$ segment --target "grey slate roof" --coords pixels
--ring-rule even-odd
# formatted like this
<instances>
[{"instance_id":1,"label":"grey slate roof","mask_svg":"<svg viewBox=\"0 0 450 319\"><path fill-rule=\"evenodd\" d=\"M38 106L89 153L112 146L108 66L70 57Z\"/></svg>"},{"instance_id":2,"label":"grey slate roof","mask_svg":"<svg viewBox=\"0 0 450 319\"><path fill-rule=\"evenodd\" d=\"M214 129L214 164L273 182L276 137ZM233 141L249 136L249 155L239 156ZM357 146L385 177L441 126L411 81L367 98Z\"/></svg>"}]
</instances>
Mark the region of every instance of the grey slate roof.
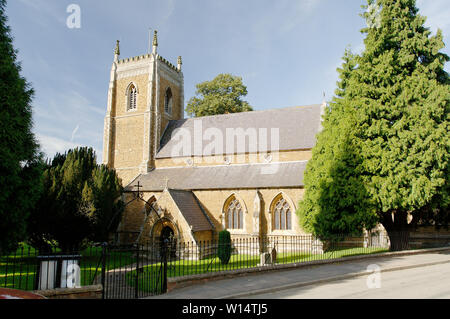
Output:
<instances>
[{"instance_id":1,"label":"grey slate roof","mask_svg":"<svg viewBox=\"0 0 450 319\"><path fill-rule=\"evenodd\" d=\"M250 129L267 129L267 141L268 151L287 150L310 149L315 145L316 141L315 137L319 130L321 119L321 105L312 105L308 106L304 106L248 112L238 113L170 121L163 134L159 151L155 158L166 158L173 157L172 150L177 150L178 140L171 137L177 129L184 129L189 131L192 138L191 148L179 156L190 156L213 155L208 152L201 154L204 150L204 147L198 150L194 147L194 123L201 123L202 129L202 134L209 128L214 128L222 132L225 151L215 154L217 155L232 153L242 153L237 151L237 143L235 142L234 150L227 152L225 145L226 137L225 133L227 128L234 129L241 128L245 130ZM279 128L279 149L274 148L271 142L271 137L270 133L272 128ZM249 143L247 139L245 152L249 151ZM212 142L207 140L202 142L204 146ZM263 144L259 144L258 149L264 148Z\"/></svg>"},{"instance_id":2,"label":"grey slate roof","mask_svg":"<svg viewBox=\"0 0 450 319\"><path fill-rule=\"evenodd\" d=\"M150 172L139 176L124 189L127 191L137 191L135 185L139 182L142 187L142 191L161 191L165 189L167 179L168 181L168 187L181 190L229 189L262 188L295 187L299 187L304 186L303 181L303 176L306 166L307 161L298 161L296 162L287 162L267 164L226 165L218 166L192 167L157 168Z\"/></svg>"},{"instance_id":3,"label":"grey slate roof","mask_svg":"<svg viewBox=\"0 0 450 319\"><path fill-rule=\"evenodd\" d=\"M168 191L178 207L188 224L192 227L192 231L196 232L200 231L213 230L214 226L207 216L194 194L190 191L175 190L169 189Z\"/></svg>"}]
</instances>

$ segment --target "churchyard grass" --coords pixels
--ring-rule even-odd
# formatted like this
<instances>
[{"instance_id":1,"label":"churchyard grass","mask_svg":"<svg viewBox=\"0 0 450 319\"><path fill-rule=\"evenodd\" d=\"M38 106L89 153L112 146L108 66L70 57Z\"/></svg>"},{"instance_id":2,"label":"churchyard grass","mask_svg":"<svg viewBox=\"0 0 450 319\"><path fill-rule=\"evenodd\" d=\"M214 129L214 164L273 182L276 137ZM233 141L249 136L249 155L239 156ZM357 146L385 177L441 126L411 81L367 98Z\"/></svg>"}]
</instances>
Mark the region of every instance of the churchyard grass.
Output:
<instances>
[{"instance_id":1,"label":"churchyard grass","mask_svg":"<svg viewBox=\"0 0 450 319\"><path fill-rule=\"evenodd\" d=\"M0 257L0 288L11 288L23 290L34 290L38 268L38 262L37 257L39 254L37 250L23 242L15 252ZM95 246L91 246L80 251L81 259L80 264L80 276L81 286L91 285L99 282L99 280L94 281L95 278L100 278L101 272L101 265L102 247ZM132 251L117 253L111 250L106 261L106 271L129 265L136 262ZM61 253L61 249L54 249L52 253Z\"/></svg>"},{"instance_id":2,"label":"churchyard grass","mask_svg":"<svg viewBox=\"0 0 450 319\"><path fill-rule=\"evenodd\" d=\"M27 290L34 290L38 268L37 251L32 247L26 244L22 244L15 252L8 255L0 257L0 287ZM234 253L227 264L223 265L218 257L207 257L199 260L194 258L173 260L169 258L167 272L168 277L177 277L258 267L260 263L260 256L256 254ZM161 262L142 266L136 279L136 271L133 266L136 262L135 251L131 249L120 251L109 250L106 260L106 271L114 269L125 272L127 281L130 286L134 286L137 280L140 291L151 292L161 288L162 272ZM336 249L319 254L298 251L294 252L276 252L276 264L283 264L298 263L318 260L333 259L350 256L379 253L389 250L385 248L374 247L368 248L357 247ZM91 246L79 252L81 256L80 264L81 286L85 286L100 283L102 247L96 246ZM53 253L61 253L60 249L55 249Z\"/></svg>"},{"instance_id":3,"label":"churchyard grass","mask_svg":"<svg viewBox=\"0 0 450 319\"><path fill-rule=\"evenodd\" d=\"M253 268L259 267L260 261L260 255L233 254L228 264L225 265L221 263L219 257L200 259L202 260L188 260L184 259L168 262L167 273L167 278L202 274L214 272ZM380 247L366 248L359 247L355 248L346 248L336 249L320 254L313 254L304 252L290 253L277 253L276 264L285 264L306 262L310 261L334 259L352 256L372 254L387 252L388 248L378 248ZM162 263L153 263L155 264L143 266L139 273L138 287L141 291L150 292L154 291L157 283L150 280L150 279L161 278L157 275L161 273ZM136 269L127 273L127 280L130 285L134 285L136 280Z\"/></svg>"}]
</instances>

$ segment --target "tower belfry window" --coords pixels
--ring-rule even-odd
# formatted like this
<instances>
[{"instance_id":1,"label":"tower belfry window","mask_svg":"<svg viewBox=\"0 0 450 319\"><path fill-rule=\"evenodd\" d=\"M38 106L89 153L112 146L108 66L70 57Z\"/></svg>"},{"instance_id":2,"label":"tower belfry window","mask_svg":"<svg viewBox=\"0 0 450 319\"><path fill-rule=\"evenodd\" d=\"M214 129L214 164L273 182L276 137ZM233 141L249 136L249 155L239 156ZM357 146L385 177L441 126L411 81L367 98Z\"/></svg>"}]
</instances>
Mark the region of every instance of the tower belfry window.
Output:
<instances>
[{"instance_id":1,"label":"tower belfry window","mask_svg":"<svg viewBox=\"0 0 450 319\"><path fill-rule=\"evenodd\" d=\"M128 90L128 103L127 110L133 110L137 108L137 89L135 85L133 84L131 84Z\"/></svg>"},{"instance_id":2,"label":"tower belfry window","mask_svg":"<svg viewBox=\"0 0 450 319\"><path fill-rule=\"evenodd\" d=\"M166 91L165 95L164 106L165 113L170 114L172 114L172 101L173 101L171 89L169 87Z\"/></svg>"}]
</instances>

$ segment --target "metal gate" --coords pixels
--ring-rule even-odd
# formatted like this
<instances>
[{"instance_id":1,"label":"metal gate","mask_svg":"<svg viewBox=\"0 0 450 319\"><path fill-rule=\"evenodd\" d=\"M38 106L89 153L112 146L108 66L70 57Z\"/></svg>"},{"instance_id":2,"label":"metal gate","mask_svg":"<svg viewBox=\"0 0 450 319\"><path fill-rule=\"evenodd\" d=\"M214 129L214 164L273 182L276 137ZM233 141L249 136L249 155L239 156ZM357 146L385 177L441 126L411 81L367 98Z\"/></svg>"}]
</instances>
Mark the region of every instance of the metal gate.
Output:
<instances>
[{"instance_id":1,"label":"metal gate","mask_svg":"<svg viewBox=\"0 0 450 319\"><path fill-rule=\"evenodd\" d=\"M156 242L144 245L138 244L126 246L120 246L104 245L103 248L101 264L101 283L103 287L102 295L104 299L136 299L161 294L167 292L167 244Z\"/></svg>"}]
</instances>

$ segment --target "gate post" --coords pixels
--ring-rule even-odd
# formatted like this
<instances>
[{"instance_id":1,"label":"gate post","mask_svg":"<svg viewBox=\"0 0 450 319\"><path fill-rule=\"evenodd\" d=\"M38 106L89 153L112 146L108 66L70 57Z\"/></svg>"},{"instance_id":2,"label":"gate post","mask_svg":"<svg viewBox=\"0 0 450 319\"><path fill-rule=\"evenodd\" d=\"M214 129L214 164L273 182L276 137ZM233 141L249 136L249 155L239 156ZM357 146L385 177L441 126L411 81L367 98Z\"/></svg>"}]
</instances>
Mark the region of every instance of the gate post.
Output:
<instances>
[{"instance_id":1,"label":"gate post","mask_svg":"<svg viewBox=\"0 0 450 319\"><path fill-rule=\"evenodd\" d=\"M168 241L166 238L163 243L163 282L162 293L167 293L167 269L168 265L167 261L168 245Z\"/></svg>"},{"instance_id":2,"label":"gate post","mask_svg":"<svg viewBox=\"0 0 450 319\"><path fill-rule=\"evenodd\" d=\"M105 241L102 245L102 254L101 258L102 262L101 279L102 289L102 299L106 299L105 298L106 289L105 291L106 276L106 260L107 248L107 244Z\"/></svg>"},{"instance_id":3,"label":"gate post","mask_svg":"<svg viewBox=\"0 0 450 319\"><path fill-rule=\"evenodd\" d=\"M140 257L139 250L139 244L136 244L136 269L135 286L135 299L138 299L139 295L139 270L140 272L139 265L139 261Z\"/></svg>"}]
</instances>

